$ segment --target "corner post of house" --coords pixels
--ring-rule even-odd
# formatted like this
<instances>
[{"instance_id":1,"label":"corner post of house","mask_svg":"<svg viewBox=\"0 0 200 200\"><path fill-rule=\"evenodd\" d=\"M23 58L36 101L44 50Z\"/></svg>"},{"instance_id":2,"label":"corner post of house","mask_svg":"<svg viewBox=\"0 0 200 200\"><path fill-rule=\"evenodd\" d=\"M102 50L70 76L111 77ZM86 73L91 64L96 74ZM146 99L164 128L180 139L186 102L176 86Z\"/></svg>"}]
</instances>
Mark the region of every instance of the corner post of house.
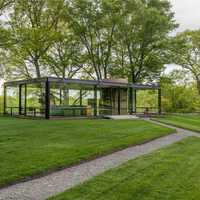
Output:
<instances>
[{"instance_id":1,"label":"corner post of house","mask_svg":"<svg viewBox=\"0 0 200 200\"><path fill-rule=\"evenodd\" d=\"M82 98L83 100L83 91L81 87L80 92L80 105L81 107L83 103Z\"/></svg>"},{"instance_id":2,"label":"corner post of house","mask_svg":"<svg viewBox=\"0 0 200 200\"><path fill-rule=\"evenodd\" d=\"M61 106L62 104L62 88L60 86L59 91L59 100Z\"/></svg>"},{"instance_id":3,"label":"corner post of house","mask_svg":"<svg viewBox=\"0 0 200 200\"><path fill-rule=\"evenodd\" d=\"M19 88L19 98L18 96L19 100L19 111L18 112L20 116L22 113L22 86L20 83Z\"/></svg>"},{"instance_id":4,"label":"corner post of house","mask_svg":"<svg viewBox=\"0 0 200 200\"><path fill-rule=\"evenodd\" d=\"M95 84L94 89L94 115L96 118L97 114L97 87Z\"/></svg>"},{"instance_id":5,"label":"corner post of house","mask_svg":"<svg viewBox=\"0 0 200 200\"><path fill-rule=\"evenodd\" d=\"M134 106L134 111L133 111L136 115L137 111L137 90L135 88L133 92Z\"/></svg>"},{"instance_id":6,"label":"corner post of house","mask_svg":"<svg viewBox=\"0 0 200 200\"><path fill-rule=\"evenodd\" d=\"M47 77L45 84L45 118L48 119L50 118L50 85L49 80Z\"/></svg>"},{"instance_id":7,"label":"corner post of house","mask_svg":"<svg viewBox=\"0 0 200 200\"><path fill-rule=\"evenodd\" d=\"M133 88L131 87L129 87L129 114L132 115L133 113Z\"/></svg>"},{"instance_id":8,"label":"corner post of house","mask_svg":"<svg viewBox=\"0 0 200 200\"><path fill-rule=\"evenodd\" d=\"M24 85L25 89L24 87L25 91L25 93L24 96L25 94L24 99L24 114L26 117L27 113L27 84Z\"/></svg>"},{"instance_id":9,"label":"corner post of house","mask_svg":"<svg viewBox=\"0 0 200 200\"><path fill-rule=\"evenodd\" d=\"M7 89L5 83L4 86L4 98L3 111L4 116L6 113L6 111L7 107L6 109L7 105Z\"/></svg>"},{"instance_id":10,"label":"corner post of house","mask_svg":"<svg viewBox=\"0 0 200 200\"><path fill-rule=\"evenodd\" d=\"M121 96L120 92L121 90L119 86L118 91L118 115L122 114L121 113Z\"/></svg>"},{"instance_id":11,"label":"corner post of house","mask_svg":"<svg viewBox=\"0 0 200 200\"><path fill-rule=\"evenodd\" d=\"M162 97L162 92L160 87L158 90L158 114L161 115L162 113L162 107L161 103Z\"/></svg>"},{"instance_id":12,"label":"corner post of house","mask_svg":"<svg viewBox=\"0 0 200 200\"><path fill-rule=\"evenodd\" d=\"M83 91L81 87L80 89L80 96L79 94L80 98L79 97L80 102L79 102L81 109L81 115L82 117L84 113L83 112L82 106L83 104L82 98L83 100Z\"/></svg>"}]
</instances>

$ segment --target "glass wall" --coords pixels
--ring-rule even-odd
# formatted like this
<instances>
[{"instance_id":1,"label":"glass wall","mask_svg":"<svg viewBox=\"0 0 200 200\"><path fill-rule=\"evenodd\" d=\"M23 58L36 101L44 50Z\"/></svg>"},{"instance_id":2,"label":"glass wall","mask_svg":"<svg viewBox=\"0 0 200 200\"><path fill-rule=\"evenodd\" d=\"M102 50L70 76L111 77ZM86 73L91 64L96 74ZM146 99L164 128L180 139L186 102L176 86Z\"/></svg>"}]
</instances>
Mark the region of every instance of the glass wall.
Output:
<instances>
[{"instance_id":1,"label":"glass wall","mask_svg":"<svg viewBox=\"0 0 200 200\"><path fill-rule=\"evenodd\" d=\"M87 116L93 116L95 115L94 111L95 107L95 104L98 103L94 101L96 101L95 99L95 95L94 90L90 90L82 89L81 92L81 103L80 105L86 108L86 113L83 113ZM97 107L98 109L98 106Z\"/></svg>"},{"instance_id":2,"label":"glass wall","mask_svg":"<svg viewBox=\"0 0 200 200\"><path fill-rule=\"evenodd\" d=\"M99 115L112 115L113 109L112 94L112 89L110 88L100 88L99 91L100 95L99 100Z\"/></svg>"},{"instance_id":3,"label":"glass wall","mask_svg":"<svg viewBox=\"0 0 200 200\"><path fill-rule=\"evenodd\" d=\"M25 109L24 114L25 112L27 116L31 116L44 117L45 111L45 84L43 83L38 83L34 84L28 84L25 86L23 87L26 87L26 98L22 104L22 107L25 103ZM22 89L22 99L24 98L24 94L25 94Z\"/></svg>"},{"instance_id":4,"label":"glass wall","mask_svg":"<svg viewBox=\"0 0 200 200\"><path fill-rule=\"evenodd\" d=\"M5 110L7 114L13 115L17 115L19 112L19 87L17 86L8 86L10 87L6 87L6 106Z\"/></svg>"},{"instance_id":5,"label":"glass wall","mask_svg":"<svg viewBox=\"0 0 200 200\"><path fill-rule=\"evenodd\" d=\"M91 117L95 115L95 112L96 104L94 86L81 85L75 84L59 84L51 83L50 96L50 115L56 117L56 116L71 117Z\"/></svg>"},{"instance_id":6,"label":"glass wall","mask_svg":"<svg viewBox=\"0 0 200 200\"><path fill-rule=\"evenodd\" d=\"M38 82L9 86L6 87L6 113L13 115L19 115L39 117L46 117L48 120L49 117L91 117L95 116L118 115L128 115L132 109L134 113L136 108L136 113L143 113L147 112L152 113L158 113L159 101L158 90L137 90L136 94L134 89L133 94L131 98L131 89L123 87L121 88L116 86L114 87L105 86L101 87L96 85L88 85L81 83L71 83L47 82L44 78L43 82L39 83Z\"/></svg>"},{"instance_id":7,"label":"glass wall","mask_svg":"<svg viewBox=\"0 0 200 200\"><path fill-rule=\"evenodd\" d=\"M158 91L156 90L137 90L137 103L136 107L137 113L146 113L144 112L151 113L158 113Z\"/></svg>"},{"instance_id":8,"label":"glass wall","mask_svg":"<svg viewBox=\"0 0 200 200\"><path fill-rule=\"evenodd\" d=\"M128 89L124 88L101 88L100 91L99 110L99 114L102 115L127 115L128 113Z\"/></svg>"},{"instance_id":9,"label":"glass wall","mask_svg":"<svg viewBox=\"0 0 200 200\"><path fill-rule=\"evenodd\" d=\"M24 84L13 86L7 86L6 89L6 105L5 110L7 114L12 115L19 115L40 117L44 117L45 105L45 88L43 83L37 83L35 84Z\"/></svg>"},{"instance_id":10,"label":"glass wall","mask_svg":"<svg viewBox=\"0 0 200 200\"><path fill-rule=\"evenodd\" d=\"M120 98L119 96L120 106L119 104L120 108L120 115L127 115L129 113L128 108L129 107L128 104L128 89L126 88L121 88L120 91Z\"/></svg>"},{"instance_id":11,"label":"glass wall","mask_svg":"<svg viewBox=\"0 0 200 200\"><path fill-rule=\"evenodd\" d=\"M117 115L121 114L124 115L128 114L128 88L113 88L109 87L97 88L95 91L95 86L84 85L74 84L63 84L51 83L50 96L50 116L77 117L91 117L97 115L97 116L110 115Z\"/></svg>"}]
</instances>

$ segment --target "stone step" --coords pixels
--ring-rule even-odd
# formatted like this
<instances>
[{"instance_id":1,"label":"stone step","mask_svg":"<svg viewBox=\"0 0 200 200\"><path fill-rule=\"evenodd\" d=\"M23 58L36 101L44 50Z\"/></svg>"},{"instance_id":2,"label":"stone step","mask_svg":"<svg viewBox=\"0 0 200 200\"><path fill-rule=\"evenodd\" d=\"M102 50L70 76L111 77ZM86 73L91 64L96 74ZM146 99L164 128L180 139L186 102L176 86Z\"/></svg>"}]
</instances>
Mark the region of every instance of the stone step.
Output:
<instances>
[{"instance_id":1,"label":"stone step","mask_svg":"<svg viewBox=\"0 0 200 200\"><path fill-rule=\"evenodd\" d=\"M123 120L124 118L124 120L127 119L137 119L139 118L135 115L108 115L103 117L107 119L119 120Z\"/></svg>"}]
</instances>

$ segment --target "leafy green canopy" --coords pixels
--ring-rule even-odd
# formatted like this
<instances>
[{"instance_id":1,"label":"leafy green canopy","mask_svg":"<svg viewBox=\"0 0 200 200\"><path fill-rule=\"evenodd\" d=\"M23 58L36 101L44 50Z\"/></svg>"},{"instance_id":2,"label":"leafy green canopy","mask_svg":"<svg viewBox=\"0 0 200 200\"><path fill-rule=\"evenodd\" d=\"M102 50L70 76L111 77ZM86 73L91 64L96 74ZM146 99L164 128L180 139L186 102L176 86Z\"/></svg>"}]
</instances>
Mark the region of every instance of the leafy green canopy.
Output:
<instances>
[{"instance_id":1,"label":"leafy green canopy","mask_svg":"<svg viewBox=\"0 0 200 200\"><path fill-rule=\"evenodd\" d=\"M1 61L3 64L5 73L8 78L37 77L52 75L67 78L71 78L75 76L94 79L105 79L115 77L124 77L133 82L140 82L146 80L152 80L158 78L164 65L169 62L169 50L170 38L168 35L176 26L174 21L170 3L166 0L111 0L59 0L55 1L49 0L32 1L23 0L19 0L7 5L7 9L9 9L7 20L3 23L0 30L5 37L0 38L0 44L3 44L3 55Z\"/></svg>"},{"instance_id":2,"label":"leafy green canopy","mask_svg":"<svg viewBox=\"0 0 200 200\"><path fill-rule=\"evenodd\" d=\"M175 39L174 52L174 61L175 63L180 65L185 69L189 71L193 76L193 77L196 82L197 88L200 95L200 28L199 30L191 31L186 31L177 35Z\"/></svg>"},{"instance_id":3,"label":"leafy green canopy","mask_svg":"<svg viewBox=\"0 0 200 200\"><path fill-rule=\"evenodd\" d=\"M124 7L124 17L121 19L117 29L116 40L118 42L115 48L116 55L118 55L114 61L115 66L110 70L113 75L128 77L132 82L140 82L146 79L152 80L160 75L160 72L165 64L170 62L170 54L169 47L171 38L167 34L177 26L174 22L173 18L173 14L170 9L170 5L168 1L150 0L148 1L129 1Z\"/></svg>"},{"instance_id":4,"label":"leafy green canopy","mask_svg":"<svg viewBox=\"0 0 200 200\"><path fill-rule=\"evenodd\" d=\"M199 112L200 110L200 100L197 88L193 81L191 81L191 79L190 75L188 75L187 71L178 70L174 70L168 75L166 75L161 78L162 94L162 107L164 112L178 113L176 112L186 113Z\"/></svg>"}]
</instances>

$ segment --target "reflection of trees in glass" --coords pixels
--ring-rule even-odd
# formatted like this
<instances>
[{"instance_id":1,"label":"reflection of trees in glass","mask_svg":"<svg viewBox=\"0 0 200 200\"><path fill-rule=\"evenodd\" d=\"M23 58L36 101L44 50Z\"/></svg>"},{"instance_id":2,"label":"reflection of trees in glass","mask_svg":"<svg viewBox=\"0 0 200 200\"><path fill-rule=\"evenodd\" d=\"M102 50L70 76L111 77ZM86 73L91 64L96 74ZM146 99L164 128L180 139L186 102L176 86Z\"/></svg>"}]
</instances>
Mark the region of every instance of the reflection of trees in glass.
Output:
<instances>
[{"instance_id":1,"label":"reflection of trees in glass","mask_svg":"<svg viewBox=\"0 0 200 200\"><path fill-rule=\"evenodd\" d=\"M19 105L19 101L18 97L19 95L19 91L18 87L7 87L6 91L7 95L6 101L7 107L18 107Z\"/></svg>"},{"instance_id":2,"label":"reflection of trees in glass","mask_svg":"<svg viewBox=\"0 0 200 200\"><path fill-rule=\"evenodd\" d=\"M158 105L158 93L155 89L155 91L153 90L138 90L137 93L137 107L155 107L155 109Z\"/></svg>"},{"instance_id":3,"label":"reflection of trees in glass","mask_svg":"<svg viewBox=\"0 0 200 200\"><path fill-rule=\"evenodd\" d=\"M37 84L39 85L30 84L32 85L27 85L27 107L35 107L40 108L45 106L45 92L43 86L44 85Z\"/></svg>"}]
</instances>

